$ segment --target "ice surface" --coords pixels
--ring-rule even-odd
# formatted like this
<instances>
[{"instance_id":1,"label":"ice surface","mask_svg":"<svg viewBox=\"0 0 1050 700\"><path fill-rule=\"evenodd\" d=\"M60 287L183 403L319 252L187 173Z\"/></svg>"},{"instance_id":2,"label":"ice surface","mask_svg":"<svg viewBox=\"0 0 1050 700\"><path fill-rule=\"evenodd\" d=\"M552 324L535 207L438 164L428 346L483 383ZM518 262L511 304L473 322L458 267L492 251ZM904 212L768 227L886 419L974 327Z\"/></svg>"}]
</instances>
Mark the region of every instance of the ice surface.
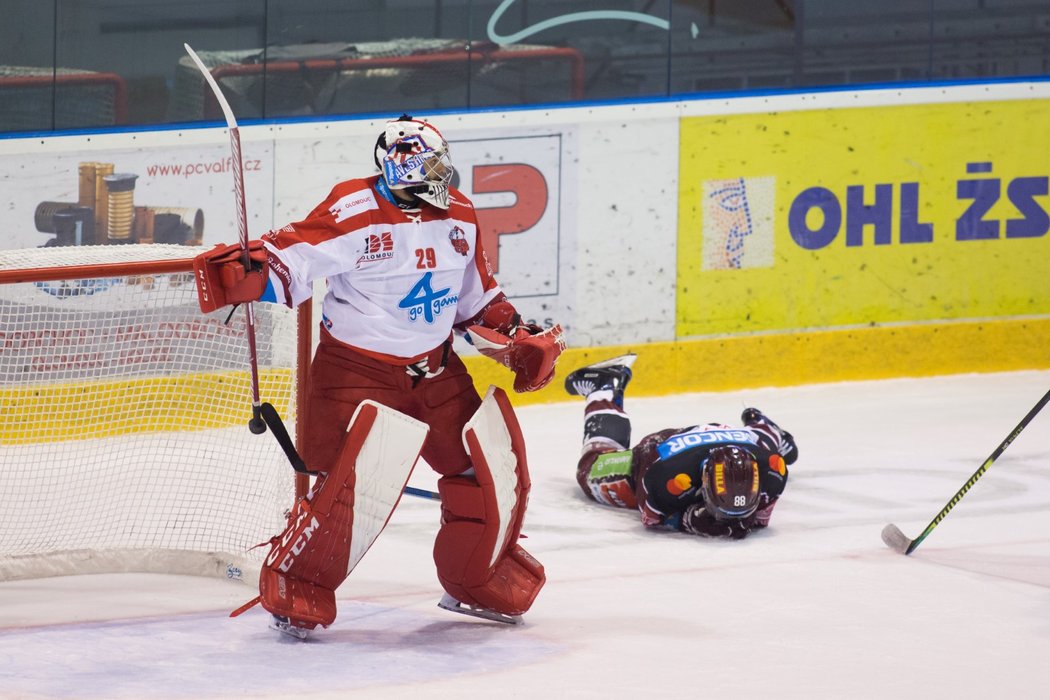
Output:
<instances>
[{"instance_id":1,"label":"ice surface","mask_svg":"<svg viewBox=\"0 0 1050 700\"><path fill-rule=\"evenodd\" d=\"M756 405L797 436L801 453L769 529L740 542L710 541L677 534L644 532L635 514L594 506L579 495L573 477L581 433L582 400L518 410L528 444L534 486L525 526L526 548L545 564L549 581L521 627L488 623L441 611L431 555L439 508L434 501L406 497L376 544L339 592L340 614L334 625L303 644L269 631L259 608L233 620L226 613L256 594L251 586L200 578L151 575L86 576L0 583L0 698L188 699L237 697L386 698L597 698L692 697L838 698L1043 697L1050 654L1050 409L1039 415L911 557L883 546L879 531L890 521L915 537L1050 386L1050 372L1022 372L627 399L637 438L654 429L709 421L736 422L744 406ZM433 474L422 464L411 485L434 489Z\"/></svg>"}]
</instances>

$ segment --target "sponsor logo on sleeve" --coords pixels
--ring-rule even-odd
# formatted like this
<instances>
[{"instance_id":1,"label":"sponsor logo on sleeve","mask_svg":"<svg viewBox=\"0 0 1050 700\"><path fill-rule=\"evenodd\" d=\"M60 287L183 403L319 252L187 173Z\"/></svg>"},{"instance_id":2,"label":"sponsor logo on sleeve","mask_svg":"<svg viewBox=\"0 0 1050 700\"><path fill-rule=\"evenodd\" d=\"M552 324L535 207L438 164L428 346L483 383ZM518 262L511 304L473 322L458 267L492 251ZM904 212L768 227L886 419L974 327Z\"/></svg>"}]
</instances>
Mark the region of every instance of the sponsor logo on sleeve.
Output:
<instances>
[{"instance_id":1,"label":"sponsor logo on sleeve","mask_svg":"<svg viewBox=\"0 0 1050 700\"><path fill-rule=\"evenodd\" d=\"M267 260L270 270L275 273L282 285L283 292L286 300L290 303L292 296L291 292L292 276L288 267L275 255L269 250L267 250Z\"/></svg>"},{"instance_id":2,"label":"sponsor logo on sleeve","mask_svg":"<svg viewBox=\"0 0 1050 700\"><path fill-rule=\"evenodd\" d=\"M337 223L370 210L378 209L378 205L371 191L369 190L363 190L349 194L339 199L330 209Z\"/></svg>"}]
</instances>

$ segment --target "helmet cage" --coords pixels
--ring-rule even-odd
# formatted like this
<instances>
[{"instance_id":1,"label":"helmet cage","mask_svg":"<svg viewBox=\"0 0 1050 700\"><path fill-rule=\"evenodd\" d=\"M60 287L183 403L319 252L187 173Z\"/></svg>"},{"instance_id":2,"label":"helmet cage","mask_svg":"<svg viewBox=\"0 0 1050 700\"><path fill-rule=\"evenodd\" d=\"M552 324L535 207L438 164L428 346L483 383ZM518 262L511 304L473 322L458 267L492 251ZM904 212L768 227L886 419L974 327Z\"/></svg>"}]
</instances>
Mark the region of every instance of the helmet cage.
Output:
<instances>
[{"instance_id":1,"label":"helmet cage","mask_svg":"<svg viewBox=\"0 0 1050 700\"><path fill-rule=\"evenodd\" d=\"M705 460L701 470L701 493L703 497L705 509L717 520L733 520L745 518L754 513L757 508L759 499L759 467L754 455L742 448L735 446L725 446L713 448Z\"/></svg>"}]
</instances>

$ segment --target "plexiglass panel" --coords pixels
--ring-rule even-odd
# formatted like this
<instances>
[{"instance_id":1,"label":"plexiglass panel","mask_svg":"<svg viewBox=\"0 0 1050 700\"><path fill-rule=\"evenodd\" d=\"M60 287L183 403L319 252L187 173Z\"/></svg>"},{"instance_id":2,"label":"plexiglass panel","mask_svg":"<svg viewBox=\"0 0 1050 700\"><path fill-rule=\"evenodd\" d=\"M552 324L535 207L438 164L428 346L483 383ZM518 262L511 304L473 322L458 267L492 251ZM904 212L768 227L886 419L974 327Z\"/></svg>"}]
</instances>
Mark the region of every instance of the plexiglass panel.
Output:
<instances>
[{"instance_id":1,"label":"plexiglass panel","mask_svg":"<svg viewBox=\"0 0 1050 700\"><path fill-rule=\"evenodd\" d=\"M217 120L221 115L182 48L185 41L199 51L242 120L324 115L423 113L430 111L879 84L1010 77L1045 77L1050 71L1050 5L1044 0L883 0L875 4L820 0L140 0L7 0L0 36L0 133Z\"/></svg>"}]
</instances>

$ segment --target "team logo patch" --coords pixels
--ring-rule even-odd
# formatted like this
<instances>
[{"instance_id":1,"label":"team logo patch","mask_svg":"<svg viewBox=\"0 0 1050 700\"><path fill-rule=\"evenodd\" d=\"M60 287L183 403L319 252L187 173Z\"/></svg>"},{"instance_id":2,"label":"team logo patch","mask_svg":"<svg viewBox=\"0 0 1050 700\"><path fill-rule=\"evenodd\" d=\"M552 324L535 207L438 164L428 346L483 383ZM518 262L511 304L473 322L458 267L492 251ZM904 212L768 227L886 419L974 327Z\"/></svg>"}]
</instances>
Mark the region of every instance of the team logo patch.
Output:
<instances>
[{"instance_id":1,"label":"team logo patch","mask_svg":"<svg viewBox=\"0 0 1050 700\"><path fill-rule=\"evenodd\" d=\"M356 267L360 268L362 264L376 262L382 260L394 258L394 245L392 237L392 232L383 232L377 235L375 234L368 234L366 241L365 252L360 256L356 262Z\"/></svg>"},{"instance_id":2,"label":"team logo patch","mask_svg":"<svg viewBox=\"0 0 1050 700\"><path fill-rule=\"evenodd\" d=\"M453 248L455 251L465 257L469 255L469 245L467 241L465 232L459 227L455 225L449 233L449 238Z\"/></svg>"}]
</instances>

